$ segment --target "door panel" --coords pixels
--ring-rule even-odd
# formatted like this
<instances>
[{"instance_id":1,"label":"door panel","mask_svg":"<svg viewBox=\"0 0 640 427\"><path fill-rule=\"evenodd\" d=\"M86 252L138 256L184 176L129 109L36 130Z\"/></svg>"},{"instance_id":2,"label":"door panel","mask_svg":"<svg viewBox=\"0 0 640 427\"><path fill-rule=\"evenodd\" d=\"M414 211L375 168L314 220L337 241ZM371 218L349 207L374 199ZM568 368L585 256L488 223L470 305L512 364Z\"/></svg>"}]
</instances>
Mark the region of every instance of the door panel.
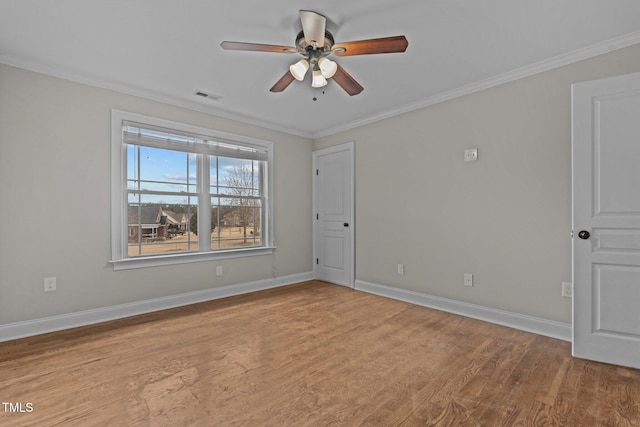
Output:
<instances>
[{"instance_id":1,"label":"door panel","mask_svg":"<svg viewBox=\"0 0 640 427\"><path fill-rule=\"evenodd\" d=\"M353 178L353 143L339 146L313 152L314 178L314 277L321 280L352 287L354 284L353 269L354 251Z\"/></svg>"},{"instance_id":2,"label":"door panel","mask_svg":"<svg viewBox=\"0 0 640 427\"><path fill-rule=\"evenodd\" d=\"M341 237L329 237L325 236L322 243L323 249L322 255L324 267L333 269L344 270L345 266L344 253L344 239Z\"/></svg>"},{"instance_id":3,"label":"door panel","mask_svg":"<svg viewBox=\"0 0 640 427\"><path fill-rule=\"evenodd\" d=\"M348 217L349 213L348 201L346 197L346 192L344 186L349 182L346 168L348 159L343 159L344 153L336 153L336 158L331 157L331 155L320 156L316 170L322 169L322 177L318 176L322 183L322 188L320 188L320 193L322 197L321 202L322 211L326 218L332 218L339 220Z\"/></svg>"},{"instance_id":4,"label":"door panel","mask_svg":"<svg viewBox=\"0 0 640 427\"><path fill-rule=\"evenodd\" d=\"M640 94L636 93L620 95L594 97L594 109L596 129L594 133L595 180L594 193L596 204L596 214L625 214L640 215L640 190L638 170L640 163L640 118L637 114L640 98ZM635 116L631 113L635 110Z\"/></svg>"},{"instance_id":5,"label":"door panel","mask_svg":"<svg viewBox=\"0 0 640 427\"><path fill-rule=\"evenodd\" d=\"M640 368L640 262L640 73L573 85L573 163L574 297L573 354L579 357ZM581 239L578 233L583 230L588 231L590 236L583 234Z\"/></svg>"},{"instance_id":6,"label":"door panel","mask_svg":"<svg viewBox=\"0 0 640 427\"><path fill-rule=\"evenodd\" d=\"M601 265L594 265L594 304L598 309L594 317L594 331L620 336L623 340L627 336L640 337L640 310L620 310L620 300L640 301L640 268L636 267Z\"/></svg>"}]
</instances>

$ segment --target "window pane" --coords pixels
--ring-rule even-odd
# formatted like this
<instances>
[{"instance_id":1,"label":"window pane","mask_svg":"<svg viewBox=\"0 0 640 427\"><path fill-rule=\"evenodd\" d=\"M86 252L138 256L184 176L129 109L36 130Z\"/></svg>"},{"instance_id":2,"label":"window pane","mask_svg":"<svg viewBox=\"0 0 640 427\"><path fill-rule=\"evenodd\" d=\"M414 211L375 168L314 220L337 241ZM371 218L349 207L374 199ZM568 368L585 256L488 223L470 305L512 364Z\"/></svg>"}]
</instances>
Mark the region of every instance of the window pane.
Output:
<instances>
[{"instance_id":1,"label":"window pane","mask_svg":"<svg viewBox=\"0 0 640 427\"><path fill-rule=\"evenodd\" d=\"M210 194L218 194L218 157L212 156L210 159Z\"/></svg>"},{"instance_id":2,"label":"window pane","mask_svg":"<svg viewBox=\"0 0 640 427\"><path fill-rule=\"evenodd\" d=\"M128 246L128 255L133 256L198 251L197 228L197 197L129 194L128 201L128 228L127 232Z\"/></svg>"},{"instance_id":3,"label":"window pane","mask_svg":"<svg viewBox=\"0 0 640 427\"><path fill-rule=\"evenodd\" d=\"M174 192L196 192L196 154L141 146L129 145L127 149L127 188L131 190Z\"/></svg>"},{"instance_id":4,"label":"window pane","mask_svg":"<svg viewBox=\"0 0 640 427\"><path fill-rule=\"evenodd\" d=\"M222 157L218 157L218 166L217 170L218 180L218 194L224 194L240 196L255 196L259 195L260 184L259 177L259 169L260 161L243 159L234 159Z\"/></svg>"},{"instance_id":5,"label":"window pane","mask_svg":"<svg viewBox=\"0 0 640 427\"><path fill-rule=\"evenodd\" d=\"M212 232L211 249L230 249L246 247L259 246L263 245L261 230L262 214L261 199L260 166L261 161L244 159L218 157L211 160L212 220L215 219L217 225Z\"/></svg>"},{"instance_id":6,"label":"window pane","mask_svg":"<svg viewBox=\"0 0 640 427\"><path fill-rule=\"evenodd\" d=\"M228 249L257 246L262 246L262 210L260 200L256 199L220 198L212 198L213 217L217 219L218 224L213 233L212 232L211 249Z\"/></svg>"}]
</instances>

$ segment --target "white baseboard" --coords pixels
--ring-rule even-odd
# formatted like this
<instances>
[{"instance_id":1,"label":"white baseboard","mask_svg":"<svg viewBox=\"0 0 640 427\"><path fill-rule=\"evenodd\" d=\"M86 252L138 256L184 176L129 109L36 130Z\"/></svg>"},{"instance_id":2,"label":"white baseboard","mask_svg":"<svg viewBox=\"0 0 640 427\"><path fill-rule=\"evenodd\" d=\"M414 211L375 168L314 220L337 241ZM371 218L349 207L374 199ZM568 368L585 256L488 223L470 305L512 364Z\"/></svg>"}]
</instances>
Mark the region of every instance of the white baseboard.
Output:
<instances>
[{"instance_id":1,"label":"white baseboard","mask_svg":"<svg viewBox=\"0 0 640 427\"><path fill-rule=\"evenodd\" d=\"M430 295L368 282L356 280L354 289L410 303L456 314L525 331L566 341L571 341L572 331L572 325L568 324L515 313Z\"/></svg>"},{"instance_id":2,"label":"white baseboard","mask_svg":"<svg viewBox=\"0 0 640 427\"><path fill-rule=\"evenodd\" d=\"M308 272L281 277L192 292L130 303L31 320L2 325L0 325L0 342L16 339L113 320L156 311L253 292L306 281L313 279L313 272Z\"/></svg>"}]
</instances>

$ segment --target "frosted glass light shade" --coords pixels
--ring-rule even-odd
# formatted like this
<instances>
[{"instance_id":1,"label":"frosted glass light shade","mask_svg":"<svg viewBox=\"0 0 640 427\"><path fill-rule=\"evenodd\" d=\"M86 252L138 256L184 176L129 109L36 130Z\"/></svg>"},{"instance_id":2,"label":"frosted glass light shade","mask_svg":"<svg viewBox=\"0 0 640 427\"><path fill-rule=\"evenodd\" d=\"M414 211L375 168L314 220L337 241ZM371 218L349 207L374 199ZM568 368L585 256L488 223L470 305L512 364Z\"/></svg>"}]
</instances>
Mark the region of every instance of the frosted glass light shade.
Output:
<instances>
[{"instance_id":1,"label":"frosted glass light shade","mask_svg":"<svg viewBox=\"0 0 640 427\"><path fill-rule=\"evenodd\" d=\"M309 63L306 59L302 59L290 66L290 71L293 76L296 80L301 81L303 80L306 73L309 68Z\"/></svg>"},{"instance_id":2,"label":"frosted glass light shade","mask_svg":"<svg viewBox=\"0 0 640 427\"><path fill-rule=\"evenodd\" d=\"M326 86L328 82L327 82L326 78L322 75L322 71L319 69L313 71L313 74L312 87L317 88Z\"/></svg>"},{"instance_id":3,"label":"frosted glass light shade","mask_svg":"<svg viewBox=\"0 0 640 427\"><path fill-rule=\"evenodd\" d=\"M333 77L337 70L337 63L325 57L321 57L318 61L318 65L321 71L323 76L327 79Z\"/></svg>"}]
</instances>

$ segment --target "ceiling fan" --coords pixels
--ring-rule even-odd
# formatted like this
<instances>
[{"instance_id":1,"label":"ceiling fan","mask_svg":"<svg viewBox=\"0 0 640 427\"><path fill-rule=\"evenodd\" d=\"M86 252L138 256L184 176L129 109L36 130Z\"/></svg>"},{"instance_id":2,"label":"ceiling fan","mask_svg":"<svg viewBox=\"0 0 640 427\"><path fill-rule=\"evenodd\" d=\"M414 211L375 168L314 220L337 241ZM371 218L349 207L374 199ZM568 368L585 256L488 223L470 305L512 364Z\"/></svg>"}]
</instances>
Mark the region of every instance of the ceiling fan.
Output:
<instances>
[{"instance_id":1,"label":"ceiling fan","mask_svg":"<svg viewBox=\"0 0 640 427\"><path fill-rule=\"evenodd\" d=\"M328 84L327 79L331 78L351 96L359 94L364 89L353 77L338 64L327 57L333 54L342 56L404 52L408 46L408 42L405 36L396 36L339 43L335 43L333 36L326 28L326 17L313 11L300 10L300 18L303 30L296 36L296 47L264 44L224 41L220 45L226 50L258 51L280 53L298 53L304 57L295 63L269 91L274 92L282 92L295 80L302 81L310 68L312 73L312 87L322 87Z\"/></svg>"}]
</instances>

